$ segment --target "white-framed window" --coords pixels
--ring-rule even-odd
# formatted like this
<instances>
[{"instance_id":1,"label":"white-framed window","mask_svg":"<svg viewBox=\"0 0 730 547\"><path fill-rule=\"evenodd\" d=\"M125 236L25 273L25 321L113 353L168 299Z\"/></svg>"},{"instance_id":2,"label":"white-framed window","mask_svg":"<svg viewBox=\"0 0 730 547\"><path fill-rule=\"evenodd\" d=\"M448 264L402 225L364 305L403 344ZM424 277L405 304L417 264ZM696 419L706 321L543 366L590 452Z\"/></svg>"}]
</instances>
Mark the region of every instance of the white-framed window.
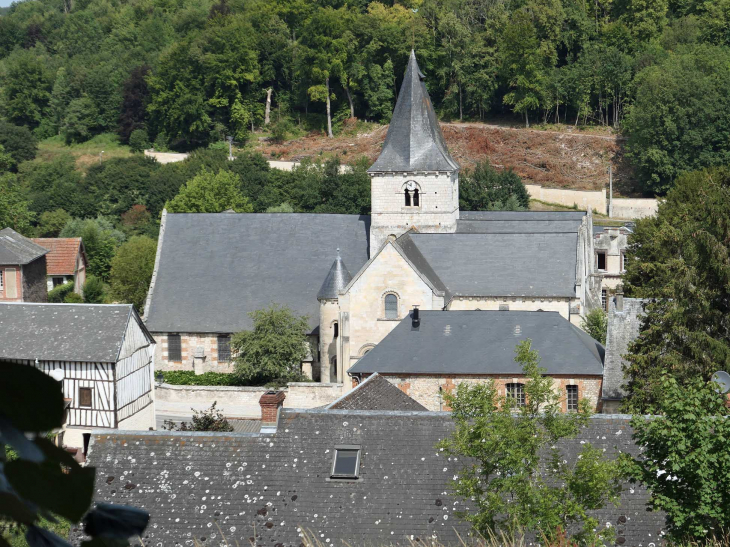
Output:
<instances>
[{"instance_id":1,"label":"white-framed window","mask_svg":"<svg viewBox=\"0 0 730 547\"><path fill-rule=\"evenodd\" d=\"M386 319L397 319L399 314L398 313L398 296L392 293L385 294L384 303L384 310Z\"/></svg>"},{"instance_id":2,"label":"white-framed window","mask_svg":"<svg viewBox=\"0 0 730 547\"><path fill-rule=\"evenodd\" d=\"M361 447L358 445L341 445L335 447L335 452L332 467L331 478L336 479L358 479L359 475L360 457Z\"/></svg>"},{"instance_id":3,"label":"white-framed window","mask_svg":"<svg viewBox=\"0 0 730 547\"><path fill-rule=\"evenodd\" d=\"M566 408L568 412L574 412L578 410L579 393L577 385L567 385L566 388Z\"/></svg>"}]
</instances>

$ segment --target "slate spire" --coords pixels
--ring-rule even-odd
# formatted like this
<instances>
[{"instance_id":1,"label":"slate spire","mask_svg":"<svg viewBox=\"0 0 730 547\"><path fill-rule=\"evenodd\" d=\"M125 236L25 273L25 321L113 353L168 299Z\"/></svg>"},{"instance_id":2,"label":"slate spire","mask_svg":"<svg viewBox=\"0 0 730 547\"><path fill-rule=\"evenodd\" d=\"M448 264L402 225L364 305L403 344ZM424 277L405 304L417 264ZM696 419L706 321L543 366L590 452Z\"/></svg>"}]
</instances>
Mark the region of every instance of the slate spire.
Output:
<instances>
[{"instance_id":1,"label":"slate spire","mask_svg":"<svg viewBox=\"0 0 730 547\"><path fill-rule=\"evenodd\" d=\"M381 154L368 171L372 173L383 172L436 171L454 171L459 169L459 165L453 160L448 151L424 82L424 76L419 69L414 51L412 50L408 65Z\"/></svg>"},{"instance_id":2,"label":"slate spire","mask_svg":"<svg viewBox=\"0 0 730 547\"><path fill-rule=\"evenodd\" d=\"M345 288L352 279L352 276L342 260L339 247L337 250L337 257L334 262L317 295L317 300L328 299L337 299L340 290Z\"/></svg>"}]
</instances>

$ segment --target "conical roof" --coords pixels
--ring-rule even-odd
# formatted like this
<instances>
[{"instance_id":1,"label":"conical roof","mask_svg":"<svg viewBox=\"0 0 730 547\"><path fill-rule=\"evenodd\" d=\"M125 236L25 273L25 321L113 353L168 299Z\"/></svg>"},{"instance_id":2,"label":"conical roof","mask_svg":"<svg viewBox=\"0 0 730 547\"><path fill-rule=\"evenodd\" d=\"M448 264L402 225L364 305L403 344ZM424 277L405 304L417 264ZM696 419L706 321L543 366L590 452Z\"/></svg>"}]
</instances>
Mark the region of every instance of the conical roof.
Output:
<instances>
[{"instance_id":1,"label":"conical roof","mask_svg":"<svg viewBox=\"0 0 730 547\"><path fill-rule=\"evenodd\" d=\"M340 290L344 289L353 278L342 259L338 248L337 253L337 257L322 285L317 296L317 300L328 299L337 299Z\"/></svg>"},{"instance_id":2,"label":"conical roof","mask_svg":"<svg viewBox=\"0 0 730 547\"><path fill-rule=\"evenodd\" d=\"M404 79L380 156L367 172L452 171L459 169L459 165L453 160L448 151L424 82L424 76L419 69L414 51L412 51Z\"/></svg>"}]
</instances>

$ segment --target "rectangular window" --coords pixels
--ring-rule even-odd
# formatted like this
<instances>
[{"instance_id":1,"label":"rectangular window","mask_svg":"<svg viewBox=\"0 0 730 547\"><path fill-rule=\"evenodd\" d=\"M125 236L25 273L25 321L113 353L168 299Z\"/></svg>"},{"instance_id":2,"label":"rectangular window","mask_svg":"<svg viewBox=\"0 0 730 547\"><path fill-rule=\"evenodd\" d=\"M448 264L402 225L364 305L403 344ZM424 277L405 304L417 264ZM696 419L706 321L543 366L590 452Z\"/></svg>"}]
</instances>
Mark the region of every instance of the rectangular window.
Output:
<instances>
[{"instance_id":1,"label":"rectangular window","mask_svg":"<svg viewBox=\"0 0 730 547\"><path fill-rule=\"evenodd\" d=\"M5 281L5 285L4 289L6 298L18 298L18 292L16 272L17 270L14 268L6 268L5 272L6 276Z\"/></svg>"},{"instance_id":2,"label":"rectangular window","mask_svg":"<svg viewBox=\"0 0 730 547\"><path fill-rule=\"evenodd\" d=\"M518 383L508 383L506 386L507 397L511 398L516 400L517 406L525 406L526 402L524 388L524 384Z\"/></svg>"},{"instance_id":3,"label":"rectangular window","mask_svg":"<svg viewBox=\"0 0 730 547\"><path fill-rule=\"evenodd\" d=\"M578 385L566 385L567 397L567 411L578 411Z\"/></svg>"},{"instance_id":4,"label":"rectangular window","mask_svg":"<svg viewBox=\"0 0 730 547\"><path fill-rule=\"evenodd\" d=\"M604 252L597 252L596 255L596 266L599 271L605 271L606 269L606 253Z\"/></svg>"},{"instance_id":5,"label":"rectangular window","mask_svg":"<svg viewBox=\"0 0 730 547\"><path fill-rule=\"evenodd\" d=\"M79 407L88 407L88 408L92 407L93 392L93 388L89 388L79 387Z\"/></svg>"},{"instance_id":6,"label":"rectangular window","mask_svg":"<svg viewBox=\"0 0 730 547\"><path fill-rule=\"evenodd\" d=\"M347 445L336 446L332 469L331 478L357 479L359 475L360 451L360 446Z\"/></svg>"},{"instance_id":7,"label":"rectangular window","mask_svg":"<svg viewBox=\"0 0 730 547\"><path fill-rule=\"evenodd\" d=\"M218 345L218 361L229 361L231 358L230 339L230 335L219 335L217 339Z\"/></svg>"},{"instance_id":8,"label":"rectangular window","mask_svg":"<svg viewBox=\"0 0 730 547\"><path fill-rule=\"evenodd\" d=\"M601 304L604 310L608 312L608 304L607 291L608 290L604 289L601 292Z\"/></svg>"},{"instance_id":9,"label":"rectangular window","mask_svg":"<svg viewBox=\"0 0 730 547\"><path fill-rule=\"evenodd\" d=\"M179 334L168 334L168 361L182 361L181 348L181 338Z\"/></svg>"},{"instance_id":10,"label":"rectangular window","mask_svg":"<svg viewBox=\"0 0 730 547\"><path fill-rule=\"evenodd\" d=\"M0 291L2 291L3 287L3 274L4 274L3 270L0 270Z\"/></svg>"},{"instance_id":11,"label":"rectangular window","mask_svg":"<svg viewBox=\"0 0 730 547\"><path fill-rule=\"evenodd\" d=\"M621 264L621 271L622 273L625 272L626 268L627 261L625 253L622 252L620 256Z\"/></svg>"},{"instance_id":12,"label":"rectangular window","mask_svg":"<svg viewBox=\"0 0 730 547\"><path fill-rule=\"evenodd\" d=\"M62 277L53 277L52 279L52 283L54 288L60 285L63 285L64 283L64 278Z\"/></svg>"}]
</instances>

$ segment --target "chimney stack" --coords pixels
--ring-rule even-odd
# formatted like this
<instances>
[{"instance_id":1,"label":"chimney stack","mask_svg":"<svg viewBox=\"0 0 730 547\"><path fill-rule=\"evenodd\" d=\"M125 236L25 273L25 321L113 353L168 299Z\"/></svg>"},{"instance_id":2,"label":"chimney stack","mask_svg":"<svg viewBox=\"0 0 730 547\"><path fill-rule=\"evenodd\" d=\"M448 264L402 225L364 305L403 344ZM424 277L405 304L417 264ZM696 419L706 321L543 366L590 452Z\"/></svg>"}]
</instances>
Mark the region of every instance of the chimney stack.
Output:
<instances>
[{"instance_id":1,"label":"chimney stack","mask_svg":"<svg viewBox=\"0 0 730 547\"><path fill-rule=\"evenodd\" d=\"M283 402L285 398L285 393L282 391L269 390L262 395L259 401L261 409L261 416L262 426L272 426L275 428L278 421L278 415L279 409L283 406Z\"/></svg>"},{"instance_id":2,"label":"chimney stack","mask_svg":"<svg viewBox=\"0 0 730 547\"><path fill-rule=\"evenodd\" d=\"M414 307L412 314L412 327L415 329L419 328L420 324L420 316L418 307Z\"/></svg>"},{"instance_id":3,"label":"chimney stack","mask_svg":"<svg viewBox=\"0 0 730 547\"><path fill-rule=\"evenodd\" d=\"M623 294L622 289L619 289L615 294L615 308L617 312L623 312Z\"/></svg>"}]
</instances>

